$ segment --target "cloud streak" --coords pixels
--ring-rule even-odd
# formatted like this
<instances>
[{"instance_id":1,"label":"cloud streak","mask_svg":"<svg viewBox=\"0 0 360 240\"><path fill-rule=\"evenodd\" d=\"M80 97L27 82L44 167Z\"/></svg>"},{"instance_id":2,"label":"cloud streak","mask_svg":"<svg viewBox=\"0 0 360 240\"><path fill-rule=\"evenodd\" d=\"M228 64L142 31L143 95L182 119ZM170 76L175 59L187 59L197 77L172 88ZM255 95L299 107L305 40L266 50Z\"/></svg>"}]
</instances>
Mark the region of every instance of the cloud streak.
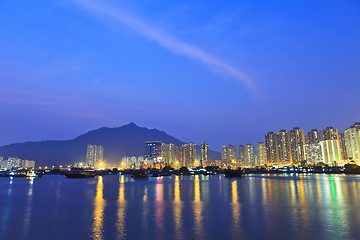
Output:
<instances>
[{"instance_id":1,"label":"cloud streak","mask_svg":"<svg viewBox=\"0 0 360 240\"><path fill-rule=\"evenodd\" d=\"M82 9L99 17L103 20L111 20L124 25L128 27L134 31L155 42L161 46L173 52L189 58L193 60L197 60L205 64L215 71L229 76L246 85L252 92L257 92L256 88L250 78L234 67L220 59L192 45L186 43L155 27L150 25L134 15L121 9L114 8L94 0L74 0L75 3Z\"/></svg>"}]
</instances>

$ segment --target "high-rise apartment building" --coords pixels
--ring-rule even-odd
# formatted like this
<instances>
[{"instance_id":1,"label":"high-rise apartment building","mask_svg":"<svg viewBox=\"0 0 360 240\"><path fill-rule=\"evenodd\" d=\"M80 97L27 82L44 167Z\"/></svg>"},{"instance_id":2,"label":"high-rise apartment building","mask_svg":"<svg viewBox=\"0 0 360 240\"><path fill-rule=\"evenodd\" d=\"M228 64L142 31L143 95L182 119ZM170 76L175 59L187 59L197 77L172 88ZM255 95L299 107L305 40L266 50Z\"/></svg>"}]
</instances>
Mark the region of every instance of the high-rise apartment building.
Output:
<instances>
[{"instance_id":1,"label":"high-rise apartment building","mask_svg":"<svg viewBox=\"0 0 360 240\"><path fill-rule=\"evenodd\" d=\"M190 167L195 166L200 164L197 161L196 144L190 143L189 144L185 144L182 146L183 150L184 164L185 166Z\"/></svg>"},{"instance_id":2,"label":"high-rise apartment building","mask_svg":"<svg viewBox=\"0 0 360 240\"><path fill-rule=\"evenodd\" d=\"M350 160L360 160L360 123L355 123L355 124L351 126L344 131L345 144L346 148L347 158Z\"/></svg>"},{"instance_id":3,"label":"high-rise apartment building","mask_svg":"<svg viewBox=\"0 0 360 240\"><path fill-rule=\"evenodd\" d=\"M278 150L277 135L272 132L268 132L265 136L266 153L267 157L267 163L268 165L279 164L279 155Z\"/></svg>"},{"instance_id":4,"label":"high-rise apartment building","mask_svg":"<svg viewBox=\"0 0 360 240\"><path fill-rule=\"evenodd\" d=\"M209 156L208 151L208 144L204 142L201 145L201 153L200 166L202 167L206 164L207 164Z\"/></svg>"},{"instance_id":5,"label":"high-rise apartment building","mask_svg":"<svg viewBox=\"0 0 360 240\"><path fill-rule=\"evenodd\" d=\"M162 160L166 165L170 165L174 163L175 161L175 145L171 143L169 144L162 143L161 146L161 154Z\"/></svg>"},{"instance_id":6,"label":"high-rise apartment building","mask_svg":"<svg viewBox=\"0 0 360 240\"><path fill-rule=\"evenodd\" d=\"M318 142L320 143L309 143L304 145L305 156L305 160L307 164L311 164L311 165L315 164L322 163L324 162L322 148L322 141Z\"/></svg>"},{"instance_id":7,"label":"high-rise apartment building","mask_svg":"<svg viewBox=\"0 0 360 240\"><path fill-rule=\"evenodd\" d=\"M146 141L145 144L145 153L144 157L146 162L151 163L157 163L161 161L161 153L162 155L161 149L162 143L159 141Z\"/></svg>"},{"instance_id":8,"label":"high-rise apartment building","mask_svg":"<svg viewBox=\"0 0 360 240\"><path fill-rule=\"evenodd\" d=\"M324 162L322 151L322 147L321 143L324 139L323 134L322 132L316 129L311 129L313 130L309 131L305 137L305 143L304 147L305 159L306 163L311 164L316 164Z\"/></svg>"},{"instance_id":9,"label":"high-rise apartment building","mask_svg":"<svg viewBox=\"0 0 360 240\"><path fill-rule=\"evenodd\" d=\"M92 145L90 144L88 145L87 146L86 165L87 167L92 168L99 168L100 166L103 162L103 155L104 151L103 146L99 145Z\"/></svg>"},{"instance_id":10,"label":"high-rise apartment building","mask_svg":"<svg viewBox=\"0 0 360 240\"><path fill-rule=\"evenodd\" d=\"M243 145L239 145L238 148L238 164L241 166L245 166L245 147Z\"/></svg>"},{"instance_id":11,"label":"high-rise apartment building","mask_svg":"<svg viewBox=\"0 0 360 240\"><path fill-rule=\"evenodd\" d=\"M323 136L322 132L317 130L318 129L311 129L313 130L309 131L305 137L306 141L305 140L306 144L316 144L321 143L319 142L323 140Z\"/></svg>"},{"instance_id":12,"label":"high-rise apartment building","mask_svg":"<svg viewBox=\"0 0 360 240\"><path fill-rule=\"evenodd\" d=\"M290 133L285 130L280 130L277 134L277 145L279 157L279 163L282 164L287 165L292 163L292 154L291 150Z\"/></svg>"},{"instance_id":13,"label":"high-rise apartment building","mask_svg":"<svg viewBox=\"0 0 360 240\"><path fill-rule=\"evenodd\" d=\"M334 128L331 126L329 127L328 127L322 131L323 139L324 141L321 142L324 163L328 164L338 163L343 160L342 159L340 143L339 138L338 129Z\"/></svg>"},{"instance_id":14,"label":"high-rise apartment building","mask_svg":"<svg viewBox=\"0 0 360 240\"><path fill-rule=\"evenodd\" d=\"M228 164L232 163L236 163L236 158L237 156L236 151L236 147L232 145L227 145L229 146L223 146L222 149L222 161Z\"/></svg>"},{"instance_id":15,"label":"high-rise apartment building","mask_svg":"<svg viewBox=\"0 0 360 240\"><path fill-rule=\"evenodd\" d=\"M343 133L339 133L339 137L340 149L343 161L344 160L348 160L347 150L346 149L346 145L345 134Z\"/></svg>"},{"instance_id":16,"label":"high-rise apartment building","mask_svg":"<svg viewBox=\"0 0 360 240\"><path fill-rule=\"evenodd\" d=\"M339 140L338 131L337 129L332 127L333 126L330 126L323 130L322 134L323 136L323 140Z\"/></svg>"},{"instance_id":17,"label":"high-rise apartment building","mask_svg":"<svg viewBox=\"0 0 360 240\"><path fill-rule=\"evenodd\" d=\"M326 140L321 142L322 152L323 159L324 163L329 164L333 164L341 162L342 160L340 148L339 140Z\"/></svg>"},{"instance_id":18,"label":"high-rise apartment building","mask_svg":"<svg viewBox=\"0 0 360 240\"><path fill-rule=\"evenodd\" d=\"M300 127L294 127L293 129L289 131L290 135L291 150L292 160L293 163L297 164L303 161L305 161L305 154L304 147L305 141L304 130L299 128Z\"/></svg>"},{"instance_id":19,"label":"high-rise apartment building","mask_svg":"<svg viewBox=\"0 0 360 240\"><path fill-rule=\"evenodd\" d=\"M175 145L171 143L169 144L168 145L169 153L168 164L171 165L175 162Z\"/></svg>"},{"instance_id":20,"label":"high-rise apartment building","mask_svg":"<svg viewBox=\"0 0 360 240\"><path fill-rule=\"evenodd\" d=\"M266 152L266 147L265 143L261 142L259 142L258 144L257 142L256 149L256 153L257 151L256 158L256 162L258 166L262 166L266 164L267 159Z\"/></svg>"},{"instance_id":21,"label":"high-rise apartment building","mask_svg":"<svg viewBox=\"0 0 360 240\"><path fill-rule=\"evenodd\" d=\"M244 146L245 150L245 166L248 167L252 167L256 166L255 159L255 149L253 145L251 144L247 144Z\"/></svg>"},{"instance_id":22,"label":"high-rise apartment building","mask_svg":"<svg viewBox=\"0 0 360 240\"><path fill-rule=\"evenodd\" d=\"M175 149L175 165L177 165L177 167L182 166L186 165L185 164L184 161L183 152L183 148L180 146L176 146Z\"/></svg>"}]
</instances>

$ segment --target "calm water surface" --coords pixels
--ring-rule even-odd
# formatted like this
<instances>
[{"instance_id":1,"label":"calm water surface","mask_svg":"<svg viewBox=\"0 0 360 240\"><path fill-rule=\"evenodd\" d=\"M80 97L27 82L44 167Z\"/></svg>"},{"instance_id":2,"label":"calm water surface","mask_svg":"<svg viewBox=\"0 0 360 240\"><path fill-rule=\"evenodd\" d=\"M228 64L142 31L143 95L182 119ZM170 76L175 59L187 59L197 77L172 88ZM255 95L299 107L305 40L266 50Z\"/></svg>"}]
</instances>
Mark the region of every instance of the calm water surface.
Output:
<instances>
[{"instance_id":1,"label":"calm water surface","mask_svg":"<svg viewBox=\"0 0 360 240\"><path fill-rule=\"evenodd\" d=\"M148 180L134 180L127 176L100 176L93 179L67 179L62 176L52 176L46 175L42 179L0 178L0 239L155 239L290 239L360 239L360 176L330 175L285 175L281 176L259 175L246 176L240 179L226 179L222 176L196 176L152 178Z\"/></svg>"}]
</instances>

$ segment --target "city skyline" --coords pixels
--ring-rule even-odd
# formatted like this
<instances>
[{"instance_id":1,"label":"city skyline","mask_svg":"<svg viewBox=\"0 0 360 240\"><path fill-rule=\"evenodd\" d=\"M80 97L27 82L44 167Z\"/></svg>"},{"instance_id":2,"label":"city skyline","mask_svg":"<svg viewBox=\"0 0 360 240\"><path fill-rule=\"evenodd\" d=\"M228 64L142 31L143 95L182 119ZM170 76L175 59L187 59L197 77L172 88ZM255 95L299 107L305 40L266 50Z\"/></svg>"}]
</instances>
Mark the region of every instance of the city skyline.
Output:
<instances>
[{"instance_id":1,"label":"city skyline","mask_svg":"<svg viewBox=\"0 0 360 240\"><path fill-rule=\"evenodd\" d=\"M221 153L221 159L209 159L208 154L208 144L204 141L200 146L201 152L196 154L197 145L193 143L186 143L180 146L176 146L172 143L167 144L160 141L145 141L145 152L144 156L125 156L120 164L120 168L133 165L139 167L147 166L147 164L159 164L178 168L182 166L190 167L211 166L211 165L233 167L231 168L242 167L250 168L257 167L286 166L296 165L297 166L308 166L321 164L333 166L342 166L352 161L355 163L360 163L360 121L350 126L342 133L336 128L329 126L322 130L312 129L306 133L303 129L296 127L288 131L281 129L278 133L271 132L265 133L265 142L259 142L255 144L238 145L238 148L231 144L222 146ZM188 146L191 146L194 151L193 153L187 153ZM122 165L125 160L126 164Z\"/></svg>"}]
</instances>

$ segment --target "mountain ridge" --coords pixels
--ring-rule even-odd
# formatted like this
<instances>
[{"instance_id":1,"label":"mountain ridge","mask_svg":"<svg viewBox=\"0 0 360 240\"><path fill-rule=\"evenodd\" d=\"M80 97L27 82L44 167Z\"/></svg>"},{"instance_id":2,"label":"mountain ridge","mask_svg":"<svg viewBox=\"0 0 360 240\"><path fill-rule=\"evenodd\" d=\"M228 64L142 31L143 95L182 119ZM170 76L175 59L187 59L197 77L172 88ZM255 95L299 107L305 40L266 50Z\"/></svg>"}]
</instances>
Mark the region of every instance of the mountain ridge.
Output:
<instances>
[{"instance_id":1,"label":"mountain ridge","mask_svg":"<svg viewBox=\"0 0 360 240\"><path fill-rule=\"evenodd\" d=\"M86 148L88 144L95 144L104 146L104 161L114 165L118 164L123 156L143 156L145 150L144 141L160 141L167 144L172 143L178 147L186 143L174 137L169 135L165 132L157 129L149 129L145 127L141 127L132 122L131 123L118 127L111 128L107 127L102 127L97 129L91 130L72 139L66 140L55 140L33 141L29 141L21 143L16 143L0 146L0 156L5 158L10 157L18 157L24 159L35 160L37 166L54 165L62 164L64 165L71 164L75 162L85 161L86 157ZM222 155L218 152L209 150L209 159L220 159ZM197 146L197 154L199 155L201 146Z\"/></svg>"}]
</instances>

